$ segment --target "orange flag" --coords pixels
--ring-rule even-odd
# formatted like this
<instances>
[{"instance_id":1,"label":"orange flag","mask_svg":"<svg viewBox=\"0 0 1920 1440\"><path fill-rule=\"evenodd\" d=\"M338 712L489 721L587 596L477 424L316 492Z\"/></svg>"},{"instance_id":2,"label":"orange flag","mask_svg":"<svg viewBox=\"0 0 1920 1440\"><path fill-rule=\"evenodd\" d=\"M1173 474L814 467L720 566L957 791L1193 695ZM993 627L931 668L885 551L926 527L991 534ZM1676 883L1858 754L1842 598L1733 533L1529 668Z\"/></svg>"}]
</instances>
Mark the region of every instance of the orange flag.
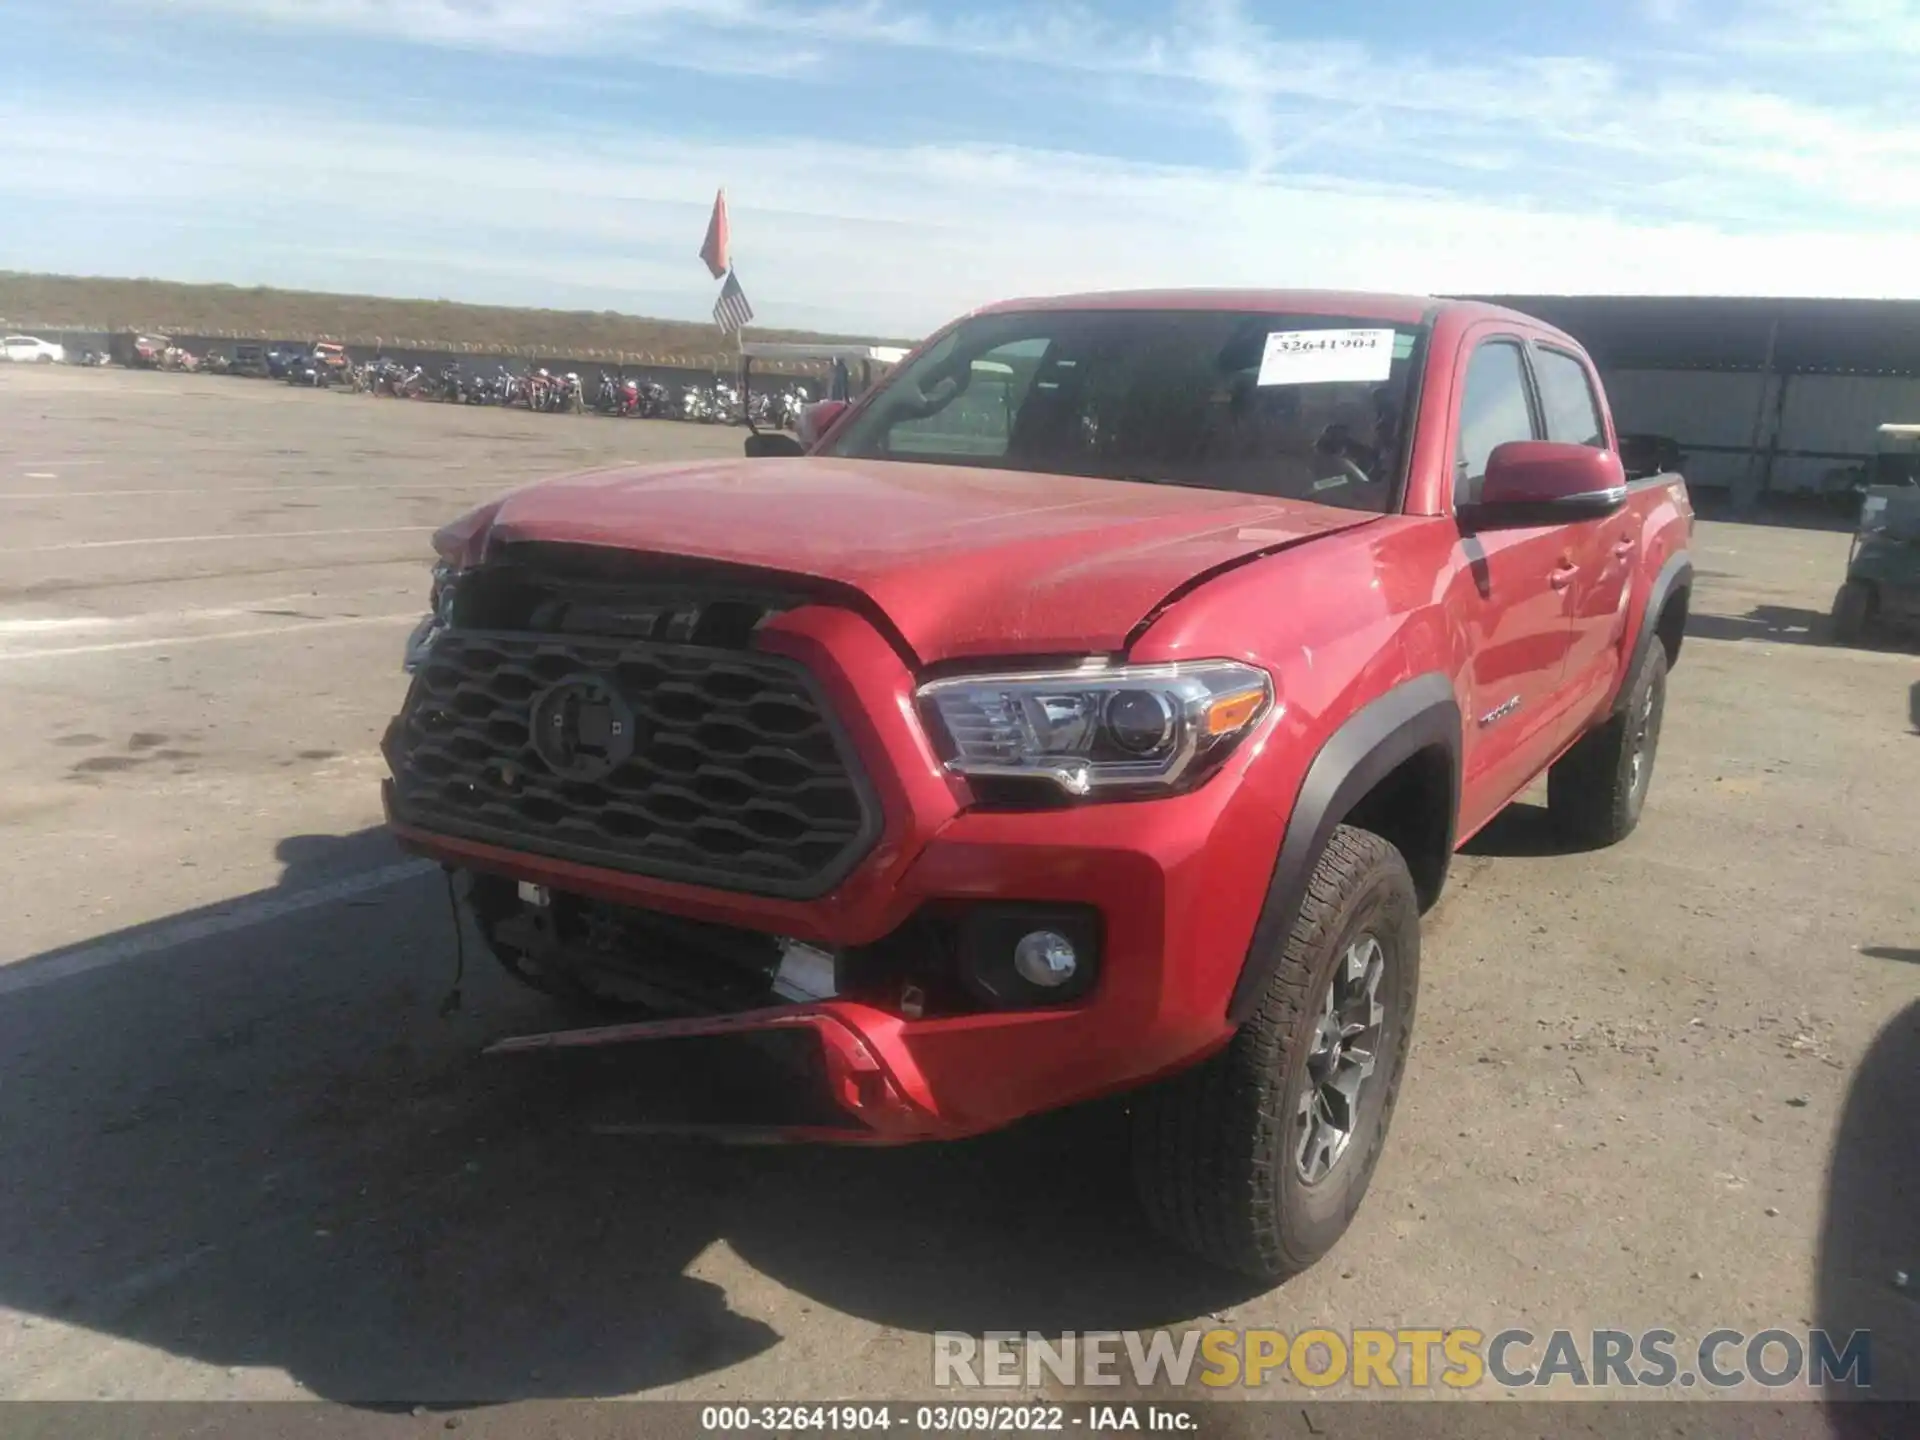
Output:
<instances>
[{"instance_id":1,"label":"orange flag","mask_svg":"<svg viewBox=\"0 0 1920 1440\"><path fill-rule=\"evenodd\" d=\"M717 193L704 242L699 253L714 279L726 275L731 266L729 228L724 188Z\"/></svg>"}]
</instances>

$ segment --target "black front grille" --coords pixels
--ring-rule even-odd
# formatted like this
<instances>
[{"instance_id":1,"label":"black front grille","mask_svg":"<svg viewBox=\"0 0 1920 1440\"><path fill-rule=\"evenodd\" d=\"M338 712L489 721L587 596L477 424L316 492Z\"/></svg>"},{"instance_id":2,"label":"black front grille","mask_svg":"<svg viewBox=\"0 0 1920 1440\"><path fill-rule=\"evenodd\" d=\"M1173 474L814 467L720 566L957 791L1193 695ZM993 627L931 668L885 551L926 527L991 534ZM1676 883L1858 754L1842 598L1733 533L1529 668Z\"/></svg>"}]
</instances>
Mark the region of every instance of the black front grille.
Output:
<instances>
[{"instance_id":1,"label":"black front grille","mask_svg":"<svg viewBox=\"0 0 1920 1440\"><path fill-rule=\"evenodd\" d=\"M610 636L538 635L453 629L438 638L387 741L396 817L421 828L653 876L796 899L822 894L843 878L878 836L877 808L851 748L805 668L777 656ZM535 744L535 716L551 733Z\"/></svg>"}]
</instances>

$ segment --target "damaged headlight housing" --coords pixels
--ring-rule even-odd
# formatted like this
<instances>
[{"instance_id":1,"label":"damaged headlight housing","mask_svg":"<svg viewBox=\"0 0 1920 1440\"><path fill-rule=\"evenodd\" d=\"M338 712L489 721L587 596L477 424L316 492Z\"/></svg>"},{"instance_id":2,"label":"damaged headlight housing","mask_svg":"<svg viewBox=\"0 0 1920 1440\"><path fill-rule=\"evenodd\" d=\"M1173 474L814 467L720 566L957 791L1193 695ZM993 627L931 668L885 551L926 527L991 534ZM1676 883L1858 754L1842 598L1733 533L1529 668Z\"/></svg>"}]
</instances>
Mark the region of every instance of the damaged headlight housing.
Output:
<instances>
[{"instance_id":1,"label":"damaged headlight housing","mask_svg":"<svg viewBox=\"0 0 1920 1440\"><path fill-rule=\"evenodd\" d=\"M1113 797L1174 792L1199 784L1274 707L1273 685L1267 671L1237 661L1207 660L1142 666L1089 666L1070 671L963 676L927 683L916 692L922 715L944 751L949 770L970 779L1035 780L1074 797Z\"/></svg>"},{"instance_id":2,"label":"damaged headlight housing","mask_svg":"<svg viewBox=\"0 0 1920 1440\"><path fill-rule=\"evenodd\" d=\"M429 612L412 630L405 645L403 668L406 673L414 673L424 664L440 634L452 624L456 583L461 572L447 561L435 564L432 573Z\"/></svg>"}]
</instances>

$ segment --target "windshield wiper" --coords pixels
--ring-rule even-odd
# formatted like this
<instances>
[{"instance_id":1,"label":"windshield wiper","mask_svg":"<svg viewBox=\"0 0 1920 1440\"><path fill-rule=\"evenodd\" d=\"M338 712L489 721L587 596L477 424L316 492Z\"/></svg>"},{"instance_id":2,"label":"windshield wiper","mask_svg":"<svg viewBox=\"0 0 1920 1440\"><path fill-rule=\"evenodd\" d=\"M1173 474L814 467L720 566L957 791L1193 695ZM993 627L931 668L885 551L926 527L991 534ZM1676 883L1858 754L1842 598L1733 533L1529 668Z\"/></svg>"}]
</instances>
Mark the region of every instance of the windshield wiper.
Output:
<instances>
[{"instance_id":1,"label":"windshield wiper","mask_svg":"<svg viewBox=\"0 0 1920 1440\"><path fill-rule=\"evenodd\" d=\"M1103 472L1089 473L1086 478L1104 479L1125 483L1172 486L1182 488L1221 489L1222 487L1197 480L1192 480L1136 474L1115 474Z\"/></svg>"}]
</instances>

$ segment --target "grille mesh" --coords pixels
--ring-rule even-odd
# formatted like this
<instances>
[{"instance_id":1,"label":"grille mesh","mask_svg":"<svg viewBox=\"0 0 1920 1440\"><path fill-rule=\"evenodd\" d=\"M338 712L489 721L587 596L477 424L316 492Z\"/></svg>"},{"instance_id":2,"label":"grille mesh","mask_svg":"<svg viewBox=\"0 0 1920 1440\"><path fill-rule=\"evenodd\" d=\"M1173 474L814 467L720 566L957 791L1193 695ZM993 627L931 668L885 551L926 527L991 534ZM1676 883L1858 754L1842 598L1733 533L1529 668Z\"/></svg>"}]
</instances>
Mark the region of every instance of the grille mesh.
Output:
<instances>
[{"instance_id":1,"label":"grille mesh","mask_svg":"<svg viewBox=\"0 0 1920 1440\"><path fill-rule=\"evenodd\" d=\"M805 669L778 657L626 639L455 631L443 633L418 675L388 742L396 815L423 828L646 874L759 893L799 897L824 893L860 859L877 834L877 816L862 774ZM558 774L533 743L532 724L545 696L584 680L613 693L634 719L632 753L591 782Z\"/></svg>"}]
</instances>

